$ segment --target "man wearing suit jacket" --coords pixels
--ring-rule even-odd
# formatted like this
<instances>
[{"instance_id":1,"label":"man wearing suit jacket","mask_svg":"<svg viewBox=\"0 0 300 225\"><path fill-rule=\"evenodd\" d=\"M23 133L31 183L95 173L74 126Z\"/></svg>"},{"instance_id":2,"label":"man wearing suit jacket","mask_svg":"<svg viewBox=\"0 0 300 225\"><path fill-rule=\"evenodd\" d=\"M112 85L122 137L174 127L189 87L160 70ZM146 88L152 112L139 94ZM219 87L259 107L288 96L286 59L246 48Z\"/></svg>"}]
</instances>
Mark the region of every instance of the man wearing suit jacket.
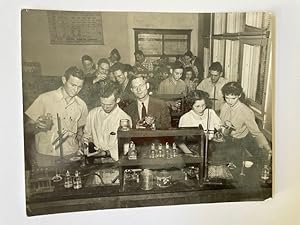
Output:
<instances>
[{"instance_id":1,"label":"man wearing suit jacket","mask_svg":"<svg viewBox=\"0 0 300 225\"><path fill-rule=\"evenodd\" d=\"M136 98L136 101L133 102L123 110L131 117L132 121L133 128L139 128L138 122L144 120L145 115L152 115L155 119L155 125L157 129L167 129L171 127L171 119L169 109L164 101L150 97L148 93L149 85L143 77L132 78L131 85L131 90Z\"/></svg>"}]
</instances>

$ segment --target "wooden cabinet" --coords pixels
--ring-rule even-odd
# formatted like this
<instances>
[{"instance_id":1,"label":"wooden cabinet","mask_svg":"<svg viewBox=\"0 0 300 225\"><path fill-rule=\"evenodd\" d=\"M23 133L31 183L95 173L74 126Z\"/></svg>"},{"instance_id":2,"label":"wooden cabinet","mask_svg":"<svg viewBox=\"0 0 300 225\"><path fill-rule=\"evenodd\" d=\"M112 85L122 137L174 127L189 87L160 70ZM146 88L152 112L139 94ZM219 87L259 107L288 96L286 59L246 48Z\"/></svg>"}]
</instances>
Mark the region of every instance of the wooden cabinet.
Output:
<instances>
[{"instance_id":1,"label":"wooden cabinet","mask_svg":"<svg viewBox=\"0 0 300 225\"><path fill-rule=\"evenodd\" d=\"M142 191L139 182L133 185L132 184L127 188L126 183L125 170L132 169L140 170L149 169L153 171L160 171L164 170L168 171L172 170L177 178L172 181L172 187L168 188L162 190L156 186L153 189L154 192L167 191L185 191L190 188L194 189L200 186L203 182L205 174L205 154L204 150L205 138L203 131L197 128L192 128L188 129L155 130L140 130L118 131L119 161L120 191L125 192L130 192L130 188L135 194ZM165 155L152 158L150 153L152 144L153 144L157 147L161 143L164 147L166 142L168 142L170 146L170 151L172 151L172 143L176 143L177 148L176 152L176 156L167 157L166 154ZM126 149L130 141L134 141L137 152L137 159L133 160L128 159L128 154ZM189 169L194 168L197 173L196 179L188 180L187 173L185 173L185 169ZM193 152L190 154L185 154L179 147L183 143ZM196 185L190 185L192 181ZM163 151L167 151L164 148Z\"/></svg>"}]
</instances>

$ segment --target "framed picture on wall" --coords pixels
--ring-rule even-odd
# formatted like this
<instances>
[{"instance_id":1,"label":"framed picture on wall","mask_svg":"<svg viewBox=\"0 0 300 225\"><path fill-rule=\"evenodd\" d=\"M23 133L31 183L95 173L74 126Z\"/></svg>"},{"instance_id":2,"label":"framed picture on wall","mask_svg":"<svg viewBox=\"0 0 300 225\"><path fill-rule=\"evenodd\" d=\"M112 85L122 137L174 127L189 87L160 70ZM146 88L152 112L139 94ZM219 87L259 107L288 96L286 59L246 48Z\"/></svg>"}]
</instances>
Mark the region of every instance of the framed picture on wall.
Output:
<instances>
[{"instance_id":1,"label":"framed picture on wall","mask_svg":"<svg viewBox=\"0 0 300 225\"><path fill-rule=\"evenodd\" d=\"M101 12L82 12L60 11L48 11L48 17L50 40L50 44L73 45L103 45L104 43L103 33L102 20Z\"/></svg>"}]
</instances>

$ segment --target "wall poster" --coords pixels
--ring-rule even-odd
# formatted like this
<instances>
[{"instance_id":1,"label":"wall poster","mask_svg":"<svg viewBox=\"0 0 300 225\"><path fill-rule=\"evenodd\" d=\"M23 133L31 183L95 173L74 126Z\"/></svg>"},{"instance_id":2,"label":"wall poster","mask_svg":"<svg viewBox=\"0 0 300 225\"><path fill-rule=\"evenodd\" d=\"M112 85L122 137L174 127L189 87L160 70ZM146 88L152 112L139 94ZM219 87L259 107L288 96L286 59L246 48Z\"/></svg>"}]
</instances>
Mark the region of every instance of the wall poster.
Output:
<instances>
[{"instance_id":1,"label":"wall poster","mask_svg":"<svg viewBox=\"0 0 300 225\"><path fill-rule=\"evenodd\" d=\"M75 45L103 45L104 43L102 21L102 17L100 12L81 12L59 11L48 11L48 18L50 38L50 44Z\"/></svg>"}]
</instances>

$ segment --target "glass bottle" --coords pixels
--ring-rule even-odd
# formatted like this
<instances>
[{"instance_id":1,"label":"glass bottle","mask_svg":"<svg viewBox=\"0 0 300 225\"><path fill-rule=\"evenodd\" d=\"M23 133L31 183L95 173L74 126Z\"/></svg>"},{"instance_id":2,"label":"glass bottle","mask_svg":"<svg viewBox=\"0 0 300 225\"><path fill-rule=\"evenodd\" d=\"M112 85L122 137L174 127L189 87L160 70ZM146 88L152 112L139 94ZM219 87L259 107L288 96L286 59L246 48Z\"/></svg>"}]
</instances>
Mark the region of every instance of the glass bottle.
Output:
<instances>
[{"instance_id":1,"label":"glass bottle","mask_svg":"<svg viewBox=\"0 0 300 225\"><path fill-rule=\"evenodd\" d=\"M270 171L268 165L264 165L264 166L261 173L261 179L263 183L267 183L268 179L269 181L270 175Z\"/></svg>"},{"instance_id":2,"label":"glass bottle","mask_svg":"<svg viewBox=\"0 0 300 225\"><path fill-rule=\"evenodd\" d=\"M165 144L165 156L167 159L171 158L170 149L169 143L167 141Z\"/></svg>"},{"instance_id":3,"label":"glass bottle","mask_svg":"<svg viewBox=\"0 0 300 225\"><path fill-rule=\"evenodd\" d=\"M155 149L155 143L152 143L151 146L149 158L153 158L151 159L155 158L156 154Z\"/></svg>"},{"instance_id":4,"label":"glass bottle","mask_svg":"<svg viewBox=\"0 0 300 225\"><path fill-rule=\"evenodd\" d=\"M75 174L75 176L73 182L73 187L74 189L78 189L82 188L82 183L80 175L79 177L79 173L76 169Z\"/></svg>"},{"instance_id":5,"label":"glass bottle","mask_svg":"<svg viewBox=\"0 0 300 225\"><path fill-rule=\"evenodd\" d=\"M134 142L131 141L129 145L128 158L130 160L136 160L137 158L137 153Z\"/></svg>"},{"instance_id":6,"label":"glass bottle","mask_svg":"<svg viewBox=\"0 0 300 225\"><path fill-rule=\"evenodd\" d=\"M73 185L73 183L69 172L68 169L65 176L64 187L67 188L71 188Z\"/></svg>"},{"instance_id":7,"label":"glass bottle","mask_svg":"<svg viewBox=\"0 0 300 225\"><path fill-rule=\"evenodd\" d=\"M160 143L158 147L158 158L163 158L163 153L162 144Z\"/></svg>"},{"instance_id":8,"label":"glass bottle","mask_svg":"<svg viewBox=\"0 0 300 225\"><path fill-rule=\"evenodd\" d=\"M177 156L177 147L175 142L173 142L172 147L172 156L175 157Z\"/></svg>"}]
</instances>

